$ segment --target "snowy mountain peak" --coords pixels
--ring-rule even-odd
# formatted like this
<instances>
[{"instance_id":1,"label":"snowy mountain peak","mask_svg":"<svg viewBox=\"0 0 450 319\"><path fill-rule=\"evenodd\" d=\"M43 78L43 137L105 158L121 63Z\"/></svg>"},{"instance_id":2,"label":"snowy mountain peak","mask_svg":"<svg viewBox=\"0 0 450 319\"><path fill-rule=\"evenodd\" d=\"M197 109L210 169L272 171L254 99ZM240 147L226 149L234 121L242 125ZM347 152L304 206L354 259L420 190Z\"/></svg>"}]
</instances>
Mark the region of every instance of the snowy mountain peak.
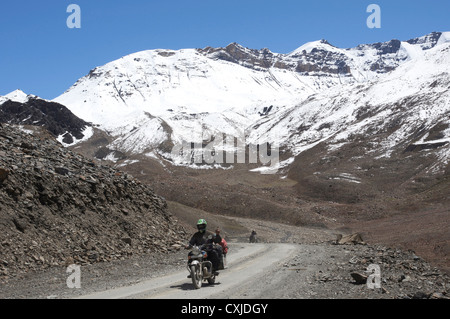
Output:
<instances>
[{"instance_id":1,"label":"snowy mountain peak","mask_svg":"<svg viewBox=\"0 0 450 319\"><path fill-rule=\"evenodd\" d=\"M203 49L198 49L198 52L207 57L214 60L220 60L234 63L249 68L257 70L265 70L273 66L276 61L282 56L272 52L266 48L259 50L247 48L237 43L232 43L223 48L217 48L207 47Z\"/></svg>"},{"instance_id":2,"label":"snowy mountain peak","mask_svg":"<svg viewBox=\"0 0 450 319\"><path fill-rule=\"evenodd\" d=\"M418 45L423 50L427 50L434 47L434 46L439 45L446 42L446 33L444 32L433 32L431 33L421 37L411 39L407 41L409 44ZM447 34L448 36L448 31Z\"/></svg>"},{"instance_id":3,"label":"snowy mountain peak","mask_svg":"<svg viewBox=\"0 0 450 319\"><path fill-rule=\"evenodd\" d=\"M5 101L8 100L9 100L16 102L25 103L33 95L28 95L21 90L19 89L16 90L12 92L11 92L3 97Z\"/></svg>"},{"instance_id":4,"label":"snowy mountain peak","mask_svg":"<svg viewBox=\"0 0 450 319\"><path fill-rule=\"evenodd\" d=\"M333 50L335 47L330 44L327 40L323 39L321 40L309 42L301 46L288 54L288 56L295 56L303 54L311 53L311 51L316 50Z\"/></svg>"}]
</instances>

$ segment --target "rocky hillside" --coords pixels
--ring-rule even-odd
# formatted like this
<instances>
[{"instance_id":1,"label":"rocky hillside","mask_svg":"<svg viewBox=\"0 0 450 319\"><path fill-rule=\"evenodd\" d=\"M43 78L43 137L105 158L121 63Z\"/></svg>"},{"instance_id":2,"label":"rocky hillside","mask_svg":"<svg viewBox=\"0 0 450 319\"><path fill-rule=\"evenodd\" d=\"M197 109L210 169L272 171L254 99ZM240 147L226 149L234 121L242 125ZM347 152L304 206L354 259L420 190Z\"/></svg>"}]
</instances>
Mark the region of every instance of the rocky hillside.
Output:
<instances>
[{"instance_id":1,"label":"rocky hillside","mask_svg":"<svg viewBox=\"0 0 450 319\"><path fill-rule=\"evenodd\" d=\"M168 252L176 248L179 240L185 240L186 232L167 211L165 199L157 196L150 187L142 184L129 175L96 163L62 147L48 132L40 129L33 132L5 124L0 125L0 281L34 270L44 269L53 266L62 266L74 263L82 264L121 259L150 252Z\"/></svg>"},{"instance_id":2,"label":"rocky hillside","mask_svg":"<svg viewBox=\"0 0 450 319\"><path fill-rule=\"evenodd\" d=\"M207 47L197 51L211 58L231 62L252 69L265 71L272 68L294 71L302 75L329 76L337 75L358 77L358 75L363 78L371 73L386 73L395 69L409 57L407 53L402 46L402 42L396 39L387 42L370 44L362 44L354 48L340 49L332 45L326 40L321 40L307 43L288 54L273 53L267 48L259 50L246 48L236 43L232 43L224 48L217 48ZM442 36L442 32L433 32L425 36L407 40L407 44L416 45L423 50L427 50L437 45Z\"/></svg>"}]
</instances>

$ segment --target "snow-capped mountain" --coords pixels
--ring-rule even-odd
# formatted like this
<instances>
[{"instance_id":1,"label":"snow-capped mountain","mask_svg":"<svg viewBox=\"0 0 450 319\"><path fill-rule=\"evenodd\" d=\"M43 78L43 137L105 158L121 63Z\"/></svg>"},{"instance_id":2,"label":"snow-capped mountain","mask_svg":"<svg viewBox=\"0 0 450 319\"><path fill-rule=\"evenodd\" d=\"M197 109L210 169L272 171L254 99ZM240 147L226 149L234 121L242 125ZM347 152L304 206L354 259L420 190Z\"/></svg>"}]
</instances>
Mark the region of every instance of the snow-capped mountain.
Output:
<instances>
[{"instance_id":1,"label":"snow-capped mountain","mask_svg":"<svg viewBox=\"0 0 450 319\"><path fill-rule=\"evenodd\" d=\"M348 49L335 48L325 40L308 43L287 54L274 53L267 49L257 50L249 49L233 43L224 48L214 48L174 50L154 50L138 52L93 69L54 101L67 106L78 117L95 124L110 134L112 141L108 148L122 152L147 154L152 157L162 155L174 159L169 149L182 142L203 143L222 132L230 136L240 136L244 133L248 143L258 144L264 139L287 149L295 156L325 140L334 150L356 134L365 134L370 137L381 132L392 132L373 144L373 150L381 156L390 156L391 148L402 143L421 143L427 140L426 132L440 122L443 126L439 141L450 138L448 129L450 65L450 32L435 32L425 36L405 41L393 40L385 43L367 44ZM448 156L448 146L439 154L444 162ZM291 158L283 164L290 164Z\"/></svg>"},{"instance_id":2,"label":"snow-capped mountain","mask_svg":"<svg viewBox=\"0 0 450 319\"><path fill-rule=\"evenodd\" d=\"M15 102L23 103L27 102L29 98L34 97L33 95L28 95L21 90L19 89L16 90L4 96L0 96L0 105L9 100Z\"/></svg>"},{"instance_id":3,"label":"snow-capped mountain","mask_svg":"<svg viewBox=\"0 0 450 319\"><path fill-rule=\"evenodd\" d=\"M90 124L77 117L64 106L54 102L45 100L33 95L28 95L20 90L16 90L4 96L0 96L0 123L5 123L19 125L43 126L61 142L64 146L70 146L87 139L92 136L93 130Z\"/></svg>"},{"instance_id":4,"label":"snow-capped mountain","mask_svg":"<svg viewBox=\"0 0 450 319\"><path fill-rule=\"evenodd\" d=\"M360 138L367 140L366 153L377 158L388 157L394 152L403 151L420 145L424 149L433 149L438 158L436 166L444 167L449 163L450 152L450 42L446 42L425 51L410 44L402 43L402 46L409 56L407 61L376 81L337 86L316 94L294 106L286 108L268 118L260 119L250 131L250 142L264 136L274 143L287 146L294 156L320 143L328 145L329 150L335 150Z\"/></svg>"}]
</instances>

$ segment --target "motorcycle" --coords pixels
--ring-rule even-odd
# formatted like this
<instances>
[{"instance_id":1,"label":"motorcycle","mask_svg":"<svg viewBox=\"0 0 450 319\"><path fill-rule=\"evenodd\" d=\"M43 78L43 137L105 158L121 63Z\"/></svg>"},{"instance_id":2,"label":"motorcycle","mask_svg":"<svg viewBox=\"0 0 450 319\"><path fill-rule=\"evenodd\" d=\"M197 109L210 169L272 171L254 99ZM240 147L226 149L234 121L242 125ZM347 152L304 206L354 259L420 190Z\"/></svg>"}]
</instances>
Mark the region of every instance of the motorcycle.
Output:
<instances>
[{"instance_id":1,"label":"motorcycle","mask_svg":"<svg viewBox=\"0 0 450 319\"><path fill-rule=\"evenodd\" d=\"M211 262L207 259L208 255L206 249L206 244L201 246L193 246L191 250L188 255L188 259L187 268L190 274L188 278L190 277L195 288L197 289L201 288L203 281L207 281L210 284L214 284L216 277L212 271L213 267Z\"/></svg>"}]
</instances>

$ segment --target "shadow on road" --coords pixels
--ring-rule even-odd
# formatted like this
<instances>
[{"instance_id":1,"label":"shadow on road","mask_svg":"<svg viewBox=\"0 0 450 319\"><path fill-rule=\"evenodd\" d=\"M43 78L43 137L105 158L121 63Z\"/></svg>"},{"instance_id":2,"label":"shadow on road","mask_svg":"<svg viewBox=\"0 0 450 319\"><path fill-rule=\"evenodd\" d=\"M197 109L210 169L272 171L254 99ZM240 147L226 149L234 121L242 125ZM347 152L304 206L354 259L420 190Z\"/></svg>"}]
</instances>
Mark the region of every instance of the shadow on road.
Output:
<instances>
[{"instance_id":1,"label":"shadow on road","mask_svg":"<svg viewBox=\"0 0 450 319\"><path fill-rule=\"evenodd\" d=\"M191 290L196 290L193 285L192 283L188 282L189 283L185 283L177 285L170 286L170 288L175 288L186 291ZM216 283L211 285L212 284L204 283L201 289L208 288L209 288L220 285L220 283Z\"/></svg>"}]
</instances>

